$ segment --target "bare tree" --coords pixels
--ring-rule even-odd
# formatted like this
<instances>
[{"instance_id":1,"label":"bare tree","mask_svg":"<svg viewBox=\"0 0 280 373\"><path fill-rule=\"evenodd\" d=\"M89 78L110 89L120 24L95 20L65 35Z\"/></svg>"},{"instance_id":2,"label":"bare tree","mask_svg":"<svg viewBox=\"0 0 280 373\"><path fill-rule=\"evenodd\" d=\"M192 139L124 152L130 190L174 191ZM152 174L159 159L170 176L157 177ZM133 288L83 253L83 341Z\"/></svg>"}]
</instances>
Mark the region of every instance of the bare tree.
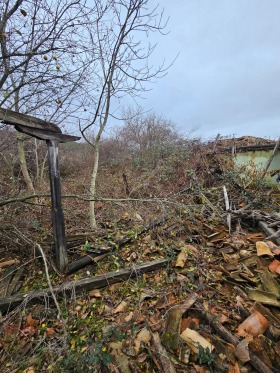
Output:
<instances>
[{"instance_id":1,"label":"bare tree","mask_svg":"<svg viewBox=\"0 0 280 373\"><path fill-rule=\"evenodd\" d=\"M155 167L159 161L164 159L168 155L171 148L174 149L174 146L182 139L174 123L164 117L153 112L149 113L144 113L140 107L135 110L130 108L124 112L124 124L117 132L117 138L137 159L138 157L140 163L146 163L150 166Z\"/></svg>"},{"instance_id":2,"label":"bare tree","mask_svg":"<svg viewBox=\"0 0 280 373\"><path fill-rule=\"evenodd\" d=\"M1 92L0 105L24 113L31 113L46 120L60 122L64 121L78 111L83 105L84 96L83 91L87 74L87 70L92 62L93 56L87 61L87 44L83 37L85 22L91 11L86 7L86 3L81 0L5 0L0 7L0 44L1 48L0 67L0 88ZM29 191L34 192L34 187L27 166L24 149L25 136L17 134L18 150L23 177Z\"/></svg>"},{"instance_id":3,"label":"bare tree","mask_svg":"<svg viewBox=\"0 0 280 373\"><path fill-rule=\"evenodd\" d=\"M96 181L99 159L99 146L101 137L108 123L109 117L114 117L118 106L124 96L129 96L134 99L147 89L147 82L153 82L167 72L163 64L155 68L150 65L150 57L156 46L149 43L150 33L157 32L163 34L166 25L162 20L163 13L156 8L150 9L151 0L124 0L112 1L94 0L94 8L97 14L96 23L89 30L89 36L94 50L98 55L98 59L95 59L92 79L97 82L98 89L92 99L93 104L89 103L92 119L89 123L80 126L81 133L86 141L93 147L94 159L90 187L91 196L96 195ZM94 201L90 201L90 224L92 228L97 228L94 208ZM88 129L93 129L94 133L93 140L88 134Z\"/></svg>"}]
</instances>

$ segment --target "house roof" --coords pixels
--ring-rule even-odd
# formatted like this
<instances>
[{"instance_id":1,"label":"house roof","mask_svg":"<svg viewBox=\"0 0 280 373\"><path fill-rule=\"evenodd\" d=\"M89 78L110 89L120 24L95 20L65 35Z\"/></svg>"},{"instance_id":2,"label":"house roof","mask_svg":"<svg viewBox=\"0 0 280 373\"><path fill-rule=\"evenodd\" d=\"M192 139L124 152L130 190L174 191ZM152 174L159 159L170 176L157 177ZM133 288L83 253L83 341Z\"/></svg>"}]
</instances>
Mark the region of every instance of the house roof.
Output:
<instances>
[{"instance_id":1,"label":"house roof","mask_svg":"<svg viewBox=\"0 0 280 373\"><path fill-rule=\"evenodd\" d=\"M276 142L273 140L250 136L244 136L237 138L223 139L219 139L210 143L209 146L213 145L213 150L215 146L216 151L221 152L240 152L249 151L266 150L270 150L275 148Z\"/></svg>"}]
</instances>

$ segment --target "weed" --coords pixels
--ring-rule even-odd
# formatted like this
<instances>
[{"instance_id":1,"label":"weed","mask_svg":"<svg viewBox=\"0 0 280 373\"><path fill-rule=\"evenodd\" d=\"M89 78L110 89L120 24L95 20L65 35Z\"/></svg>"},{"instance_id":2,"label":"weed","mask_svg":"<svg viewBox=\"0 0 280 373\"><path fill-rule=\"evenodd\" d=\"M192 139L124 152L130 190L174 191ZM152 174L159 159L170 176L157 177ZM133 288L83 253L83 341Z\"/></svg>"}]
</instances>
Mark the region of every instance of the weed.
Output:
<instances>
[{"instance_id":1,"label":"weed","mask_svg":"<svg viewBox=\"0 0 280 373\"><path fill-rule=\"evenodd\" d=\"M212 366L215 358L214 354L212 354L208 346L206 349L204 348L200 345L198 345L198 360L199 364L207 365L210 368L211 372L214 372Z\"/></svg>"},{"instance_id":2,"label":"weed","mask_svg":"<svg viewBox=\"0 0 280 373\"><path fill-rule=\"evenodd\" d=\"M86 253L89 249L90 251L91 245L87 240L84 245L83 249Z\"/></svg>"}]
</instances>

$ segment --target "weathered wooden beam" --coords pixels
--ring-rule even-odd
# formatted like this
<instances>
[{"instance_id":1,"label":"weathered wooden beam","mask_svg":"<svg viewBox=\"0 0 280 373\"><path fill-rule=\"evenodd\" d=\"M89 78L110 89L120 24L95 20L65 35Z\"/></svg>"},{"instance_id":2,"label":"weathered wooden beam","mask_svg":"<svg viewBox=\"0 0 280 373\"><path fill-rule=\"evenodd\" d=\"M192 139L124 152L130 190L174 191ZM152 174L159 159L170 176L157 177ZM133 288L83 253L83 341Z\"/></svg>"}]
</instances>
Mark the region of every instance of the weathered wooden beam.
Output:
<instances>
[{"instance_id":1,"label":"weathered wooden beam","mask_svg":"<svg viewBox=\"0 0 280 373\"><path fill-rule=\"evenodd\" d=\"M23 125L15 125L15 128L20 132L27 134L40 140L52 140L61 143L76 141L80 139L80 137L68 135L67 134L57 133L50 131L48 127L44 129L33 128Z\"/></svg>"},{"instance_id":2,"label":"weathered wooden beam","mask_svg":"<svg viewBox=\"0 0 280 373\"><path fill-rule=\"evenodd\" d=\"M108 272L101 275L69 282L65 284L53 288L54 293L58 295L60 294L64 295L70 294L71 296L73 290L77 292L86 291L105 287L111 284L117 283L134 277L140 274L153 271L163 267L168 263L168 259L160 259L134 266L130 268L121 270L117 272ZM10 297L0 298L0 310L5 311L12 310L24 301L35 303L44 302L47 297L51 297L51 292L49 288L41 291L35 291L24 294L18 294Z\"/></svg>"},{"instance_id":3,"label":"weathered wooden beam","mask_svg":"<svg viewBox=\"0 0 280 373\"><path fill-rule=\"evenodd\" d=\"M4 124L15 125L22 125L28 127L40 129L44 130L48 130L51 132L58 133L62 133L61 129L55 124L51 122L45 121L35 117L26 114L22 114L14 111L2 108L0 108L0 120L2 120Z\"/></svg>"},{"instance_id":4,"label":"weathered wooden beam","mask_svg":"<svg viewBox=\"0 0 280 373\"><path fill-rule=\"evenodd\" d=\"M58 268L62 273L66 268L68 263L68 259L66 246L65 233L65 229L64 216L62 208L60 177L58 158L58 142L51 140L47 140L48 152L49 165L50 185L51 192L52 210L52 219L54 239L56 262Z\"/></svg>"},{"instance_id":5,"label":"weathered wooden beam","mask_svg":"<svg viewBox=\"0 0 280 373\"><path fill-rule=\"evenodd\" d=\"M60 128L55 124L51 122L45 121L35 117L26 114L22 114L17 112L6 109L0 108L0 120L4 123L10 125L14 125L16 129L20 132L24 133L37 138L41 140L53 140L57 141L61 143L66 142L76 141L80 139L80 137L63 134Z\"/></svg>"}]
</instances>

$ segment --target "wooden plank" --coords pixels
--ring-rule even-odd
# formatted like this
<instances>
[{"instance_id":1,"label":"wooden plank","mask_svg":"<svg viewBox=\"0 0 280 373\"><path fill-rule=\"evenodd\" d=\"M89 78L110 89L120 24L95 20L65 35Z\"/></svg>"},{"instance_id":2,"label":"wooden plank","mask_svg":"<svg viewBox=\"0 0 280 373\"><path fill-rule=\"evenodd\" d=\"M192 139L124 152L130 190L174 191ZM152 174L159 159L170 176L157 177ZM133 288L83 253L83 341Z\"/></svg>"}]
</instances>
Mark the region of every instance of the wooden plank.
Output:
<instances>
[{"instance_id":1,"label":"wooden plank","mask_svg":"<svg viewBox=\"0 0 280 373\"><path fill-rule=\"evenodd\" d=\"M23 266L16 270L14 275L8 287L6 294L7 296L11 295L16 292L21 288L22 284L23 283L19 281L22 279L25 269L25 267Z\"/></svg>"},{"instance_id":2,"label":"wooden plank","mask_svg":"<svg viewBox=\"0 0 280 373\"><path fill-rule=\"evenodd\" d=\"M62 208L60 177L58 158L58 142L51 140L47 140L48 152L49 165L50 185L51 192L52 210L52 220L54 236L54 240L56 261L57 268L62 272L66 269L68 263L68 259L66 246L65 233L65 229L64 216Z\"/></svg>"},{"instance_id":3,"label":"wooden plank","mask_svg":"<svg viewBox=\"0 0 280 373\"><path fill-rule=\"evenodd\" d=\"M2 108L0 108L0 120L2 120L4 124L15 125L23 125L27 127L36 128L44 130L48 130L51 132L58 133L62 133L61 129L55 124L51 122L45 121L35 117L26 114L22 114L14 111Z\"/></svg>"},{"instance_id":4,"label":"wooden plank","mask_svg":"<svg viewBox=\"0 0 280 373\"><path fill-rule=\"evenodd\" d=\"M88 291L94 289L102 288L115 283L121 282L134 277L137 275L153 271L163 267L168 263L168 259L160 259L138 265L136 265L128 269L124 269L117 272L108 272L102 275L72 281L62 285L53 288L54 293L59 295L60 294L64 295L69 293L71 297L73 290L80 292L85 290ZM41 291L35 291L24 294L19 294L3 298L0 298L0 310L5 311L11 310L18 306L25 300L34 303L44 302L47 297L51 297L51 292L49 288Z\"/></svg>"},{"instance_id":5,"label":"wooden plank","mask_svg":"<svg viewBox=\"0 0 280 373\"><path fill-rule=\"evenodd\" d=\"M57 133L50 131L48 128L42 129L28 127L24 125L15 125L15 128L20 132L27 134L40 140L51 140L56 141L60 143L64 143L69 142L76 141L80 139L80 137L68 135L67 134Z\"/></svg>"},{"instance_id":6,"label":"wooden plank","mask_svg":"<svg viewBox=\"0 0 280 373\"><path fill-rule=\"evenodd\" d=\"M16 265L13 265L9 267L4 271L2 278L0 282L0 297L5 297L7 294L8 296L8 289L13 277L14 273L16 270Z\"/></svg>"}]
</instances>

